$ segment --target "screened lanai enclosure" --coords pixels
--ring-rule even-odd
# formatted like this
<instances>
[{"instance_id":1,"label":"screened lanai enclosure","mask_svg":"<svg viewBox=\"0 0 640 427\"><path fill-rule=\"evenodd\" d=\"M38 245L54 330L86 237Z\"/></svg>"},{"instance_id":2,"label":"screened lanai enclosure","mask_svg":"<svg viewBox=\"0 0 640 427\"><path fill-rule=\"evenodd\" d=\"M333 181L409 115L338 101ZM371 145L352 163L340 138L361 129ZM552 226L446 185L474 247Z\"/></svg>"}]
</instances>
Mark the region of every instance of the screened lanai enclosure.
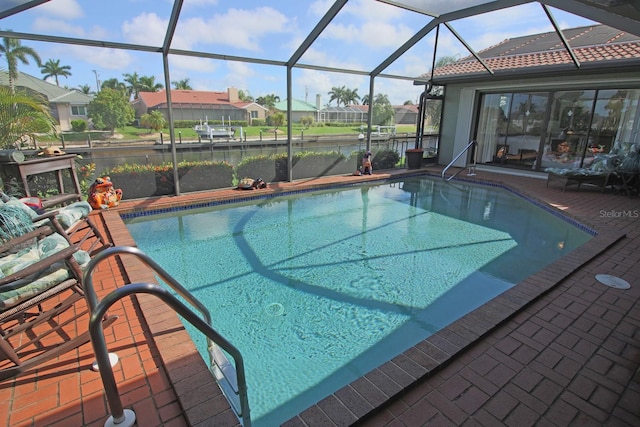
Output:
<instances>
[{"instance_id":1,"label":"screened lanai enclosure","mask_svg":"<svg viewBox=\"0 0 640 427\"><path fill-rule=\"evenodd\" d=\"M165 131L152 139L152 144L126 152L119 143L101 147L96 141L73 142L62 133L59 144L49 142L23 147L27 156L34 155L46 145L63 145L64 151L81 155L80 163L94 167L93 175L108 173L124 184L134 171L150 171L148 180L135 185L147 192L125 191L125 199L232 186L244 175L257 176L273 181L354 171L363 152L372 151L376 168L407 167L404 158L406 149L423 150L423 160L447 164L470 139L478 139L477 162L542 171L545 155L567 141L577 168L596 150L607 150L619 138L632 139L637 133L638 78L620 80L618 86L610 86L607 74L637 65L640 51L626 51L624 58L580 56L595 26L613 29L614 40L638 45L640 11L635 1L571 0L539 1L497 0L422 1L350 0L326 1L189 1L157 2L53 0L0 1L0 36L32 49L49 68L42 68L31 54L2 65L11 77L8 84L23 88L29 76L42 83L30 91L49 93L42 84L84 93L96 100L105 89L121 88L136 109L132 124L140 124L142 115L160 111L167 121ZM496 47L544 33L546 44L530 44L553 55L553 83L525 87L528 80L550 75L549 64L523 61L510 69L497 61L509 53L496 51ZM57 105L56 118L96 125L87 114L91 104L65 101L65 94L47 99ZM222 139L188 140L177 130L194 124L184 119L234 129ZM317 128L338 121L349 129L338 136L325 137ZM160 101L148 104L143 92L153 92ZM311 166L300 159L309 152L316 152ZM281 111L274 108L274 102L283 100L287 107ZM292 105L307 105L308 111L293 111ZM616 44L593 37L592 44ZM311 117L312 124L301 125L301 117ZM561 90L570 80L577 89ZM586 77L598 73L598 83ZM533 52L518 51L518 56L525 57ZM284 120L272 124L280 112ZM617 99L622 108L610 107ZM261 129L250 133L255 123ZM566 141L561 132L571 132Z\"/></svg>"}]
</instances>

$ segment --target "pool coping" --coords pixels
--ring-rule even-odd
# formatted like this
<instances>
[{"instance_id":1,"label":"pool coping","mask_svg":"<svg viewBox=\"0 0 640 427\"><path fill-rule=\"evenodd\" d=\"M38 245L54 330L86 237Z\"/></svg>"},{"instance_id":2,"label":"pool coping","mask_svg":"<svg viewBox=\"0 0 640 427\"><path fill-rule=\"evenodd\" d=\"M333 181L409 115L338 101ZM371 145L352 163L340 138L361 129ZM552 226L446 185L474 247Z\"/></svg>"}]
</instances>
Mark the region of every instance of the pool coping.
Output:
<instances>
[{"instance_id":1,"label":"pool coping","mask_svg":"<svg viewBox=\"0 0 640 427\"><path fill-rule=\"evenodd\" d=\"M601 224L589 224L539 200L525 195L499 180L475 179L464 178L460 180L499 186L595 232L595 236L577 250L569 253L548 266L399 355L308 408L283 424L288 427L297 426L349 425L376 411L386 402L408 390L413 385L435 373L473 344L555 287L583 265L596 257L625 236L623 232ZM208 424L235 426L240 424L177 315L168 315L166 304L151 295L137 295L137 299L146 323L154 339L163 363L190 425ZM207 204L235 202L240 198L252 198L352 185L372 180L385 180L408 176L436 176L424 171L374 175L368 179L346 179L342 177L334 183L323 183L307 180L291 185L270 185L269 192L245 194L229 191L195 194L179 199L164 198L125 203L118 209L102 213L109 234L115 246L135 246L135 242L127 230L122 217L130 214L179 210L201 203ZM133 257L120 256L120 263L130 283L156 283L154 276L142 263Z\"/></svg>"}]
</instances>

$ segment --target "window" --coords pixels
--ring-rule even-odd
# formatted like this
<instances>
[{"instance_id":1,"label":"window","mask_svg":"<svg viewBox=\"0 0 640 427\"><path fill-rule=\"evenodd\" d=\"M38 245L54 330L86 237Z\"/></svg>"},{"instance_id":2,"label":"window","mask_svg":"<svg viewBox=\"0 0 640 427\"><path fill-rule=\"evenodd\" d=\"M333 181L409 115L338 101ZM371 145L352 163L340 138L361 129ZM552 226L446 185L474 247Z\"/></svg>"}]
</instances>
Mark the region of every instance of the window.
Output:
<instances>
[{"instance_id":1,"label":"window","mask_svg":"<svg viewBox=\"0 0 640 427\"><path fill-rule=\"evenodd\" d=\"M575 168L589 166L598 153L609 152L616 141L633 142L639 116L640 90L626 89L610 89L606 90L579 90L531 93L527 92L513 93L484 94L481 99L476 138L478 145L477 161L506 167L542 170L548 167Z\"/></svg>"},{"instance_id":2,"label":"window","mask_svg":"<svg viewBox=\"0 0 640 427\"><path fill-rule=\"evenodd\" d=\"M258 111L251 111L251 118L253 119L257 119L258 117Z\"/></svg>"},{"instance_id":3,"label":"window","mask_svg":"<svg viewBox=\"0 0 640 427\"><path fill-rule=\"evenodd\" d=\"M86 106L71 106L71 115L76 116L85 116L87 115Z\"/></svg>"}]
</instances>

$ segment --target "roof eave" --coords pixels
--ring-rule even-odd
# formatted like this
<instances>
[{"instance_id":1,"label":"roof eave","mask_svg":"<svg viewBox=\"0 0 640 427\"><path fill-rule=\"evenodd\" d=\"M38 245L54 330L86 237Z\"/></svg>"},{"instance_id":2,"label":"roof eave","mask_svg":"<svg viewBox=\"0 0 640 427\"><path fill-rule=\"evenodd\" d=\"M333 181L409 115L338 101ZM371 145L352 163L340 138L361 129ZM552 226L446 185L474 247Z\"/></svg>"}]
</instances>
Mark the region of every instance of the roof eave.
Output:
<instances>
[{"instance_id":1,"label":"roof eave","mask_svg":"<svg viewBox=\"0 0 640 427\"><path fill-rule=\"evenodd\" d=\"M579 69L570 64L563 64L531 67L523 68L500 70L495 70L494 74L490 74L486 72L469 73L454 75L438 76L434 76L433 83L439 85L484 81L509 80L520 78L543 77L568 77L583 76L586 74L594 74L636 72L640 67L640 58L632 58L605 62L601 61L583 62Z\"/></svg>"}]
</instances>

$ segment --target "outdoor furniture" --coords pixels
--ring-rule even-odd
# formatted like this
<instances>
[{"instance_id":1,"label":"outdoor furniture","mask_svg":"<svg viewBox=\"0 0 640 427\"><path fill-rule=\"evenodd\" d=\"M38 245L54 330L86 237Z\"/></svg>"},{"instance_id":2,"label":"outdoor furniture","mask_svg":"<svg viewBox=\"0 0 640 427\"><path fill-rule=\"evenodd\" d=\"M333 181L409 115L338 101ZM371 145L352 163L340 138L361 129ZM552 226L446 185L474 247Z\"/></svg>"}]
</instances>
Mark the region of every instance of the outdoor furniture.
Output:
<instances>
[{"instance_id":1,"label":"outdoor furniture","mask_svg":"<svg viewBox=\"0 0 640 427\"><path fill-rule=\"evenodd\" d=\"M547 188L551 182L557 181L561 183L564 191L571 185L576 185L578 189L584 184L589 184L599 186L603 192L609 186L621 186L625 192L629 195L632 182L631 178L637 175L640 161L640 151L636 144L621 142L617 142L608 154L597 154L594 160L588 167L578 168L546 168L544 171L548 173L547 180Z\"/></svg>"},{"instance_id":2,"label":"outdoor furniture","mask_svg":"<svg viewBox=\"0 0 640 427\"><path fill-rule=\"evenodd\" d=\"M0 281L0 381L20 375L48 361L89 341L88 329L74 336L68 336L70 328L65 327L88 313L86 306L78 307L84 295L82 284L82 268L90 259L89 254L79 249L82 241L71 246L65 237L57 233L48 234L46 227L40 227L5 242L0 246ZM103 318L103 326L107 326L117 319L113 315Z\"/></svg>"},{"instance_id":3,"label":"outdoor furniture","mask_svg":"<svg viewBox=\"0 0 640 427\"><path fill-rule=\"evenodd\" d=\"M65 155L45 157L18 162L9 162L4 164L4 167L12 168L16 170L24 189L24 193L27 197L31 196L28 180L29 176L51 172L55 172L59 193L43 200L43 207L48 208L59 206L63 206L73 201L78 201L82 200L82 196L79 181L76 173L75 164L76 154L65 154ZM65 189L62 172L67 170L71 179L72 189Z\"/></svg>"},{"instance_id":4,"label":"outdoor furniture","mask_svg":"<svg viewBox=\"0 0 640 427\"><path fill-rule=\"evenodd\" d=\"M13 197L9 197L4 195L5 202L0 201L0 207L4 205L16 207L28 215L35 227L49 227L50 233L54 231L64 236L71 245L80 241L89 241L89 246L82 248L92 255L110 245L95 224L93 220L89 215L92 209L88 202L84 201L76 202L56 210L48 211L41 215L21 201ZM90 237L94 238L89 240Z\"/></svg>"}]
</instances>

